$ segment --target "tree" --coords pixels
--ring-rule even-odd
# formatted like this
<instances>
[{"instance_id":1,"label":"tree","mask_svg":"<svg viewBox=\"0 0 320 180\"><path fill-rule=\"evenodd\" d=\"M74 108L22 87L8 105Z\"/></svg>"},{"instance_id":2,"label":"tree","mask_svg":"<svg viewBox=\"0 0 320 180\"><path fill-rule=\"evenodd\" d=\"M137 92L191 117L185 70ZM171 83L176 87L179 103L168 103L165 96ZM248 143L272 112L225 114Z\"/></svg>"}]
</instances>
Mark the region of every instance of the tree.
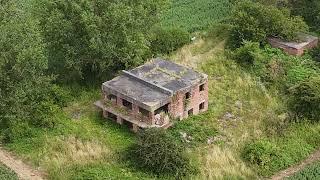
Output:
<instances>
[{"instance_id":1,"label":"tree","mask_svg":"<svg viewBox=\"0 0 320 180\"><path fill-rule=\"evenodd\" d=\"M237 48L242 45L243 41L247 41L258 42L264 44L268 37L272 36L288 40L296 40L298 33L307 31L307 26L304 22L300 17L291 16L289 11L283 8L281 10L276 8L275 6L269 6L258 3L247 1L241 1L235 5L235 7L232 12L230 23L234 26L231 30L229 41L229 46L232 48Z\"/></svg>"},{"instance_id":2,"label":"tree","mask_svg":"<svg viewBox=\"0 0 320 180\"><path fill-rule=\"evenodd\" d=\"M289 0L289 7L291 7L293 14L296 15L302 16L307 23L311 28L312 31L315 31L320 33L320 1L318 0Z\"/></svg>"},{"instance_id":3,"label":"tree","mask_svg":"<svg viewBox=\"0 0 320 180\"><path fill-rule=\"evenodd\" d=\"M51 83L52 79L44 74L47 68L47 60L45 48L38 26L38 22L34 21L24 10L18 2L9 0L0 4L1 13L0 22L0 100L0 135L4 135L6 140L10 140L25 135L30 127L34 126L39 127L48 127L53 125L53 112L56 107L47 94L51 91Z\"/></svg>"},{"instance_id":4,"label":"tree","mask_svg":"<svg viewBox=\"0 0 320 180\"><path fill-rule=\"evenodd\" d=\"M47 46L49 57L49 69L51 73L59 75L59 79L67 81L70 80L105 78L116 70L128 68L142 64L150 55L148 37L149 30L157 20L160 11L165 4L166 0L153 0L149 1L137 0L108 0L110 1L100 0L93 1L89 0L78 1L64 0L54 0L52 1L42 0L36 2L37 11L41 20L42 29Z\"/></svg>"}]
</instances>

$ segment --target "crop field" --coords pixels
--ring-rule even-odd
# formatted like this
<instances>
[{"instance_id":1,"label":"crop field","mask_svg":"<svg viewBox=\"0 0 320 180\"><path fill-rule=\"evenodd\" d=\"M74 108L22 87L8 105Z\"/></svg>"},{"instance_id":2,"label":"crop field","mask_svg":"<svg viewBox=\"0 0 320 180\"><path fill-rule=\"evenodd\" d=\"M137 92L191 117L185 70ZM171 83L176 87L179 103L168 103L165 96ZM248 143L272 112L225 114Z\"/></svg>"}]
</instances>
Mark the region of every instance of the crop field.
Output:
<instances>
[{"instance_id":1,"label":"crop field","mask_svg":"<svg viewBox=\"0 0 320 180\"><path fill-rule=\"evenodd\" d=\"M14 173L6 167L0 163L0 180L17 180L18 178L15 173Z\"/></svg>"},{"instance_id":2,"label":"crop field","mask_svg":"<svg viewBox=\"0 0 320 180\"><path fill-rule=\"evenodd\" d=\"M161 25L165 27L177 27L182 28L190 32L201 30L211 25L223 21L230 11L231 7L229 0L172 0L171 6L168 10L164 12L162 19Z\"/></svg>"},{"instance_id":3,"label":"crop field","mask_svg":"<svg viewBox=\"0 0 320 180\"><path fill-rule=\"evenodd\" d=\"M287 179L292 180L313 180L320 179L320 162L319 162L313 165L309 166L303 170L297 173L293 176Z\"/></svg>"}]
</instances>

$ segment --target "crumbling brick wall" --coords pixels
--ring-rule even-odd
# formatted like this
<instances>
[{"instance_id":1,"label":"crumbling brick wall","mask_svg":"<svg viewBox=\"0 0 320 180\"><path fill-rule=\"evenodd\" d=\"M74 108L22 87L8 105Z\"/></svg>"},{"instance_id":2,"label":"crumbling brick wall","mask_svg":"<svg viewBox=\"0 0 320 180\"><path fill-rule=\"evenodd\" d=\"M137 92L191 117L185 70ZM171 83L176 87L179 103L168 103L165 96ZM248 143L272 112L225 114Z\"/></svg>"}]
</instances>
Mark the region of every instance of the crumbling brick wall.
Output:
<instances>
[{"instance_id":1,"label":"crumbling brick wall","mask_svg":"<svg viewBox=\"0 0 320 180\"><path fill-rule=\"evenodd\" d=\"M207 110L208 108L208 82L207 80L203 82L190 88L176 93L172 100L171 106L169 108L169 112L174 118L183 119L188 117L188 111L192 110L192 114L195 115ZM189 99L186 99L186 93L188 93L189 91L190 95L191 95ZM203 91L200 91L200 86L204 84L204 88ZM204 102L202 111L200 108L200 104Z\"/></svg>"}]
</instances>

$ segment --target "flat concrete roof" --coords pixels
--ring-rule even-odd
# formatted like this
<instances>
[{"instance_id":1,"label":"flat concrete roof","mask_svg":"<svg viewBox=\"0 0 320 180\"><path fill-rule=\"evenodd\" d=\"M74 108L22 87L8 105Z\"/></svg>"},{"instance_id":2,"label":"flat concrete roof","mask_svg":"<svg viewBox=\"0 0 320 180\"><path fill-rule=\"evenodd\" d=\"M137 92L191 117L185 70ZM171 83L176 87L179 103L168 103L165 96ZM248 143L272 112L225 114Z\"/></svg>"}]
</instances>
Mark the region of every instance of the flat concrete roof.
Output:
<instances>
[{"instance_id":1,"label":"flat concrete roof","mask_svg":"<svg viewBox=\"0 0 320 180\"><path fill-rule=\"evenodd\" d=\"M189 68L173 63L173 62L160 59L154 59L149 62L130 71L123 71L122 75L119 76L102 84L104 90L119 96L119 94L125 98L133 101L140 106L150 111L153 111L166 104L170 102L171 98L174 94L176 92L200 83L206 79L207 75L197 72Z\"/></svg>"},{"instance_id":2,"label":"flat concrete roof","mask_svg":"<svg viewBox=\"0 0 320 180\"><path fill-rule=\"evenodd\" d=\"M181 65L168 61L157 58L145 64L130 71L128 71L141 78L170 90L174 93L185 88L187 88L199 83L208 77L207 75L195 71L191 69Z\"/></svg>"},{"instance_id":3,"label":"flat concrete roof","mask_svg":"<svg viewBox=\"0 0 320 180\"><path fill-rule=\"evenodd\" d=\"M299 34L298 40L299 38L300 42L291 42L285 41L281 39L277 38L269 38L269 41L273 41L279 44L281 44L288 47L295 49L301 49L308 45L309 44L316 40L318 40L318 37L313 36L308 34Z\"/></svg>"}]
</instances>

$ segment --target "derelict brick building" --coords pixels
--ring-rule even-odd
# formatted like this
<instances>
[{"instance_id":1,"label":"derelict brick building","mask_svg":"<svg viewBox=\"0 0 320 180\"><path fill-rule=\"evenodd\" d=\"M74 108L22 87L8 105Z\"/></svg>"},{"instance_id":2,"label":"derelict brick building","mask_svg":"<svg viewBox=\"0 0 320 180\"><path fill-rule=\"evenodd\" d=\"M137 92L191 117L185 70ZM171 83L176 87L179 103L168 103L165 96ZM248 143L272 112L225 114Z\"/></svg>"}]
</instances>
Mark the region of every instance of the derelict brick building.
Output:
<instances>
[{"instance_id":1,"label":"derelict brick building","mask_svg":"<svg viewBox=\"0 0 320 180\"><path fill-rule=\"evenodd\" d=\"M145 64L130 71L123 71L121 75L102 84L102 99L94 104L103 111L103 116L113 120L120 124L125 124L131 128L136 132L140 128L158 127L163 128L169 128L173 119L183 119L191 115L206 111L208 108L208 80L207 75L197 72L193 70L166 60L159 59L155 59Z\"/></svg>"}]
</instances>

